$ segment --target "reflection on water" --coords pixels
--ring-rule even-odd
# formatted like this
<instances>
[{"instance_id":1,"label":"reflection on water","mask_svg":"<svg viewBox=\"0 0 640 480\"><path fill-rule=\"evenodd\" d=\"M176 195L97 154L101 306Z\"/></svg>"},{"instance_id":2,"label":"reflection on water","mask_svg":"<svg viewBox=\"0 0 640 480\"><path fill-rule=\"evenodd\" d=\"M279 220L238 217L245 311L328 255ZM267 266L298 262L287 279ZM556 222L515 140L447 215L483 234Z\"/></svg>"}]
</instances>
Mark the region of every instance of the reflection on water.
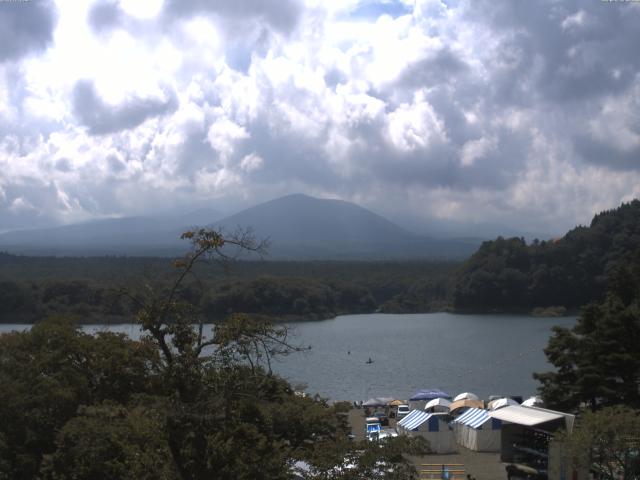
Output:
<instances>
[{"instance_id":1,"label":"reflection on water","mask_svg":"<svg viewBox=\"0 0 640 480\"><path fill-rule=\"evenodd\" d=\"M553 325L571 327L575 322L575 318L538 318L509 315L462 315L435 313L430 314L395 315L379 314L341 316L331 320L290 324L295 334L295 342L301 345L312 345L311 350L280 359L274 365L274 369L294 384L306 384L308 391L333 399L360 400L375 396L391 396L406 399L418 388L439 388L453 395L465 391L471 391L485 398L495 394L516 394L527 396L536 393L537 384L532 377L532 372L549 370L542 348L546 346ZM138 325L125 324L112 326L93 325L82 327L92 333L102 330L117 331L138 339L140 332ZM0 325L0 331L29 328L23 325Z\"/></svg>"}]
</instances>

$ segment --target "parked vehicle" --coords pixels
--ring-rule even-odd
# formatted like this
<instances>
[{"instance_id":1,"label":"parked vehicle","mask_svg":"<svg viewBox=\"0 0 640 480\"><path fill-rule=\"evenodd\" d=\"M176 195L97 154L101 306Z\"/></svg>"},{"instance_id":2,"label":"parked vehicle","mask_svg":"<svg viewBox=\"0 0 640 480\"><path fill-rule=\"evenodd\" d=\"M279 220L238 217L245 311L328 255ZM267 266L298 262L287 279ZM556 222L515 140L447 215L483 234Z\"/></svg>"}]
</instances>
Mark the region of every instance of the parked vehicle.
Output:
<instances>
[{"instance_id":1,"label":"parked vehicle","mask_svg":"<svg viewBox=\"0 0 640 480\"><path fill-rule=\"evenodd\" d=\"M379 411L373 413L372 417L376 417L380 420L379 421L382 426L388 426L389 424L389 419L385 412L381 412Z\"/></svg>"},{"instance_id":2,"label":"parked vehicle","mask_svg":"<svg viewBox=\"0 0 640 480\"><path fill-rule=\"evenodd\" d=\"M388 438L397 437L398 433L393 430L389 429L381 429L380 431L372 432L367 436L368 441L380 441Z\"/></svg>"},{"instance_id":3,"label":"parked vehicle","mask_svg":"<svg viewBox=\"0 0 640 480\"><path fill-rule=\"evenodd\" d=\"M407 415L410 411L409 405L403 404L397 406L397 419L399 420Z\"/></svg>"},{"instance_id":4,"label":"parked vehicle","mask_svg":"<svg viewBox=\"0 0 640 480\"><path fill-rule=\"evenodd\" d=\"M380 421L377 417L373 416L371 417L367 417L365 421L366 422L365 431L365 435L368 437L371 433L375 432L379 432L381 429L381 425Z\"/></svg>"}]
</instances>

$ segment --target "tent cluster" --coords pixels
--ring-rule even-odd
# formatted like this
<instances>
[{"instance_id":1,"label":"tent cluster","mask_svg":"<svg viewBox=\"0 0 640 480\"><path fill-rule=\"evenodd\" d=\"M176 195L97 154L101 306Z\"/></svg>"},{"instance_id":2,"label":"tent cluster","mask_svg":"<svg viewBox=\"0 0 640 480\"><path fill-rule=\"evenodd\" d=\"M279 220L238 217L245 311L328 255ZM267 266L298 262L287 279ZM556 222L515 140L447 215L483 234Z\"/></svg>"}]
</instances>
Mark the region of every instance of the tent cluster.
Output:
<instances>
[{"instance_id":1,"label":"tent cluster","mask_svg":"<svg viewBox=\"0 0 640 480\"><path fill-rule=\"evenodd\" d=\"M398 434L414 436L419 435L427 439L434 453L454 453L459 445L475 451L490 452L501 452L503 447L502 432L505 424L514 424L524 426L549 422L569 416L560 412L554 412L540 408L542 402L539 397L532 397L521 404L512 397L491 397L490 402L485 402L473 393L465 392L453 397L440 390L434 389L418 390L409 400L411 412L397 422L396 429ZM571 426L567 423L566 427L570 430Z\"/></svg>"}]
</instances>

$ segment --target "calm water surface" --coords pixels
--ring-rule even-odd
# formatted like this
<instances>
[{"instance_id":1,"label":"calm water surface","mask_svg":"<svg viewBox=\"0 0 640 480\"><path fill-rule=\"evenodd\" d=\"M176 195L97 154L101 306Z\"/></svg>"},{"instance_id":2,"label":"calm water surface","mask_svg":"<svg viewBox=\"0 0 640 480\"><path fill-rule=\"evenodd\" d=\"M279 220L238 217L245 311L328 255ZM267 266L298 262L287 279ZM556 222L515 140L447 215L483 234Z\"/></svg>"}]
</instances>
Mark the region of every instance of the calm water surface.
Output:
<instances>
[{"instance_id":1,"label":"calm water surface","mask_svg":"<svg viewBox=\"0 0 640 480\"><path fill-rule=\"evenodd\" d=\"M439 388L453 395L469 390L484 398L496 394L516 394L527 396L535 394L538 384L532 379L532 372L550 370L543 352L554 325L569 327L575 324L576 318L539 318L509 315L464 315L435 313L393 315L387 314L347 315L330 320L289 324L293 329L296 344L312 346L311 350L281 359L274 364L274 369L294 384L306 384L308 393L317 393L329 399L362 400L374 396L387 396L407 398L418 388ZM136 339L140 333L136 325L103 326L91 325L83 328L90 332L105 330L123 332ZM22 325L0 325L0 331L29 328ZM368 357L374 361L367 365Z\"/></svg>"}]
</instances>

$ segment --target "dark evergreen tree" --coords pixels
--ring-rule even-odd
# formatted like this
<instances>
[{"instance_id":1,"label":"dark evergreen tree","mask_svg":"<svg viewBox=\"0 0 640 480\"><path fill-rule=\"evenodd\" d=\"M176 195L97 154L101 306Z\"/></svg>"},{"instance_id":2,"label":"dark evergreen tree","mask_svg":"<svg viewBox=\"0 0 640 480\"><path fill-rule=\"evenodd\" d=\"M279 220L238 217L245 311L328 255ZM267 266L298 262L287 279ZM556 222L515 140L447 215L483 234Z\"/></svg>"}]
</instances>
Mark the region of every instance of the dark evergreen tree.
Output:
<instances>
[{"instance_id":1,"label":"dark evergreen tree","mask_svg":"<svg viewBox=\"0 0 640 480\"><path fill-rule=\"evenodd\" d=\"M607 297L603 302L591 304L584 308L577 325L573 329L555 328L545 352L549 360L556 368L555 372L533 374L542 383L541 393L550 406L573 411L585 403L594 411L601 407L621 404L640 409L640 251L633 256L617 266L611 276Z\"/></svg>"}]
</instances>

